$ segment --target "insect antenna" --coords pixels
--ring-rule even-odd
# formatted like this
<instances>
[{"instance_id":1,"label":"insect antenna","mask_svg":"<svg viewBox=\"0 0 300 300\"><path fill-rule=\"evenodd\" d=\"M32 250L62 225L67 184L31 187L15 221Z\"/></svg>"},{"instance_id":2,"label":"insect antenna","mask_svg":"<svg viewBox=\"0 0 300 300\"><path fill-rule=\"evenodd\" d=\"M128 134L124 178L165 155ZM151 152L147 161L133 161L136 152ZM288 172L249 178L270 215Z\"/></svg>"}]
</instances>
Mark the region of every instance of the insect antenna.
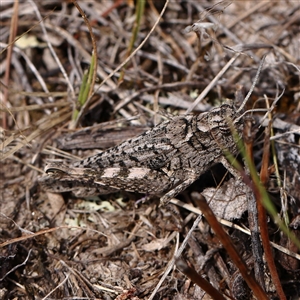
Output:
<instances>
[{"instance_id":1,"label":"insect antenna","mask_svg":"<svg viewBox=\"0 0 300 300\"><path fill-rule=\"evenodd\" d=\"M255 112L266 112L266 114L261 118L260 123L264 123L263 122L267 117L270 112L274 109L277 103L281 98L281 97L284 93L285 90L283 90L281 94L277 97L276 98L272 104L269 108L259 108L257 109L253 108L246 111L237 118L235 120L236 124L237 123L247 114Z\"/></svg>"},{"instance_id":2,"label":"insect antenna","mask_svg":"<svg viewBox=\"0 0 300 300\"><path fill-rule=\"evenodd\" d=\"M260 75L260 73L264 64L265 59L267 55L266 53L264 56L263 56L258 69L252 85L249 91L240 107L237 111L237 113L241 112L243 109L245 105L249 99L256 85Z\"/></svg>"}]
</instances>

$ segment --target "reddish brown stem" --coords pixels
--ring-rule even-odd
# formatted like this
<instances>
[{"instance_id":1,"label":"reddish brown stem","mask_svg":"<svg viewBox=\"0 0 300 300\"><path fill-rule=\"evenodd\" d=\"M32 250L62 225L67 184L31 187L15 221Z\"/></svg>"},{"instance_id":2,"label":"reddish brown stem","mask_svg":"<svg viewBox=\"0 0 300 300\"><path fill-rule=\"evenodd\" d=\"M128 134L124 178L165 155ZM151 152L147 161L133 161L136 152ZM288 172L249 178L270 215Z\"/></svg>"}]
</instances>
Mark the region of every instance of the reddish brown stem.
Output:
<instances>
[{"instance_id":1,"label":"reddish brown stem","mask_svg":"<svg viewBox=\"0 0 300 300\"><path fill-rule=\"evenodd\" d=\"M232 242L218 221L205 199L201 194L196 193L192 193L193 200L195 201L201 210L205 217L207 221L214 231L230 257L241 273L244 279L250 288L257 299L262 299L268 300L267 295L261 287L251 275L245 263L235 248Z\"/></svg>"},{"instance_id":2,"label":"reddish brown stem","mask_svg":"<svg viewBox=\"0 0 300 300\"><path fill-rule=\"evenodd\" d=\"M261 195L258 193L257 198L258 218L261 231L261 237L264 250L265 254L265 258L274 284L279 297L281 300L285 300L286 297L282 288L274 260L270 243L268 231L267 226L267 220L266 211L262 203ZM268 170L268 166L270 150L270 143L269 134L270 128L265 128L265 139L263 157L262 162L262 166L260 174L260 178L263 185L266 186L269 178Z\"/></svg>"},{"instance_id":3,"label":"reddish brown stem","mask_svg":"<svg viewBox=\"0 0 300 300\"><path fill-rule=\"evenodd\" d=\"M259 227L258 218L258 212L257 208L256 199L253 192L256 189L253 183L250 185L252 186L251 190L247 190L248 206L248 216L249 228L251 232L251 236L252 250L254 261L254 271L255 277L258 282L265 291L264 271L263 250L261 243ZM251 160L253 163L253 144L256 134L256 130L253 130L253 118L245 118L245 122L243 134L244 141L246 154Z\"/></svg>"},{"instance_id":4,"label":"reddish brown stem","mask_svg":"<svg viewBox=\"0 0 300 300\"><path fill-rule=\"evenodd\" d=\"M177 268L184 274L192 281L195 283L214 299L219 300L226 300L226 298L217 290L206 280L192 268L188 266L186 262L182 259L178 259L176 263Z\"/></svg>"}]
</instances>

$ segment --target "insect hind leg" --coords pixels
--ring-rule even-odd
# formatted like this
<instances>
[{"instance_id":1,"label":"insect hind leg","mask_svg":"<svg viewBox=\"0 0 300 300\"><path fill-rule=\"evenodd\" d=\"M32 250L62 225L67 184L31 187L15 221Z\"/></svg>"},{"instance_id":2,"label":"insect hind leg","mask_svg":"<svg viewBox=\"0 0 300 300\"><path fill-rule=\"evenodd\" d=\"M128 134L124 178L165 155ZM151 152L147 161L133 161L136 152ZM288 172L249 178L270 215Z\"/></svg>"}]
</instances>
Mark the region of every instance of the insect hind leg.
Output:
<instances>
[{"instance_id":1,"label":"insect hind leg","mask_svg":"<svg viewBox=\"0 0 300 300\"><path fill-rule=\"evenodd\" d=\"M199 176L199 175L194 172L191 172L186 180L185 180L174 188L168 192L162 197L160 199L160 207L163 206L167 205L170 201L170 200L181 192L183 191L195 181Z\"/></svg>"}]
</instances>

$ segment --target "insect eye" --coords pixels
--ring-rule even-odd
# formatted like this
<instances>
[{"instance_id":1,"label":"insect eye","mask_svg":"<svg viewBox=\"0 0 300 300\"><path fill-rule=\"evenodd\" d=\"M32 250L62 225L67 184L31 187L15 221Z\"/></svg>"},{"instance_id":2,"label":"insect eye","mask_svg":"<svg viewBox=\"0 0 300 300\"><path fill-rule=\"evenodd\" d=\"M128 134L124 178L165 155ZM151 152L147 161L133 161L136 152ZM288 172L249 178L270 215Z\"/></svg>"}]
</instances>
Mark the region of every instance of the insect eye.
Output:
<instances>
[{"instance_id":1,"label":"insect eye","mask_svg":"<svg viewBox=\"0 0 300 300\"><path fill-rule=\"evenodd\" d=\"M62 174L66 173L64 171L53 168L50 168L45 171L47 173L45 174L52 175Z\"/></svg>"}]
</instances>

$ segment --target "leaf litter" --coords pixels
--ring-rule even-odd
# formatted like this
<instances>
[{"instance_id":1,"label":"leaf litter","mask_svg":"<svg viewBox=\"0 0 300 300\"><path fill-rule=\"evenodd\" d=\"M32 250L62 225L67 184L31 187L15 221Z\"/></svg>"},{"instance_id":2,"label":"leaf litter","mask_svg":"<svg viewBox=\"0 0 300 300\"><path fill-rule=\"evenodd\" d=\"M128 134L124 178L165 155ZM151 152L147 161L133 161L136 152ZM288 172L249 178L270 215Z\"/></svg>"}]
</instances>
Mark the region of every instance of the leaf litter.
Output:
<instances>
[{"instance_id":1,"label":"leaf litter","mask_svg":"<svg viewBox=\"0 0 300 300\"><path fill-rule=\"evenodd\" d=\"M250 91L261 57L268 52L263 70L247 105L247 109L264 108L266 95L271 103L282 94L273 113L275 134L286 134L274 139L281 186L276 178L272 160L268 190L278 210L294 224L291 229L300 238L299 229L295 224L299 214L300 201L298 189L300 185L299 108L299 7L295 1L257 2L250 1L216 2L169 2L165 13L145 44L126 65L99 88L99 83L125 60L135 20L135 4L131 1L78 1L92 26L98 49L98 68L94 94L85 113L76 129L68 129L84 73L90 62L92 47L90 35L82 18L72 3L52 0L44 2L20 1L18 9L11 0L2 4L1 23L1 93L0 246L0 293L2 299L12 299L82 297L105 299L201 299L205 293L175 268L167 274L159 289L154 290L170 263L178 253L178 245L187 235L190 239L182 254L192 267L201 273L225 295L231 295L237 299L253 299L253 294L246 289L242 295L235 284L236 270L204 219L193 232L188 233L197 215L188 209L194 205L190 195L192 191L200 192L213 202L212 207L217 216L233 222L232 227L224 227L251 270L253 258L249 236L236 228L249 228L245 197L229 188L233 181L221 166L217 166L177 197L177 205L159 208L157 198L139 202L143 195L120 193L87 199L75 198L68 194L46 194L36 183L47 161L64 160L86 157L129 138L173 115L184 114L199 94L211 83L218 73L237 51L243 52L209 90L204 99L195 107L194 112L199 113L219 105L227 99L234 99L237 90ZM274 249L277 268L287 300L299 297L299 249L284 237L273 222L268 222L270 240L291 251L290 256ZM135 50L151 30L163 7L163 2L147 1L134 46ZM259 171L261 165L263 141L262 131L258 127L253 152L254 161ZM264 287L269 298L276 297L276 292L270 283ZM65 77L49 50L50 43L65 72ZM13 48L7 48L10 38L21 37ZM254 112L254 118L261 118L260 112ZM64 146L66 140L71 142L71 146ZM125 75L120 83L120 71ZM10 29L16 26L15 35ZM6 54L12 49L11 58Z\"/></svg>"}]
</instances>

